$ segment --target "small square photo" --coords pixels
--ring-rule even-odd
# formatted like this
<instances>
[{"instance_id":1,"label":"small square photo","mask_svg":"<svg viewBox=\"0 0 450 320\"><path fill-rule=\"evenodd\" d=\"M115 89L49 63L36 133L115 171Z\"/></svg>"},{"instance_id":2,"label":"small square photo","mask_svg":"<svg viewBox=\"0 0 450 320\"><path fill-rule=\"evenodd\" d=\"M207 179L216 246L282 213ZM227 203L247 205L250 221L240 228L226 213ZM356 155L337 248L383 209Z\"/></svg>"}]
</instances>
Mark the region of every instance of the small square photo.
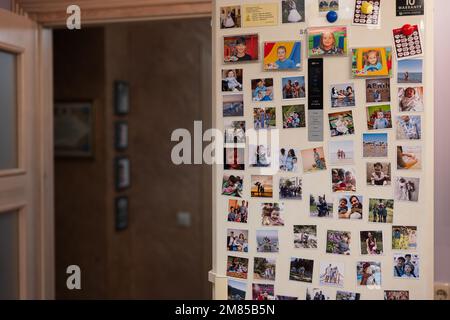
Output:
<instances>
[{"instance_id":1,"label":"small square photo","mask_svg":"<svg viewBox=\"0 0 450 320\"><path fill-rule=\"evenodd\" d=\"M390 199L369 199L369 222L380 223L387 223L392 224L394 216L394 200Z\"/></svg>"},{"instance_id":2,"label":"small square photo","mask_svg":"<svg viewBox=\"0 0 450 320\"><path fill-rule=\"evenodd\" d=\"M285 100L289 100L305 98L306 96L305 81L305 77L303 76L298 76L294 77L288 77L282 78L282 85L283 99Z\"/></svg>"},{"instance_id":3,"label":"small square photo","mask_svg":"<svg viewBox=\"0 0 450 320\"><path fill-rule=\"evenodd\" d=\"M261 222L262 226L284 226L284 221L282 216L284 213L284 205L281 203L265 203L261 204Z\"/></svg>"},{"instance_id":4,"label":"small square photo","mask_svg":"<svg viewBox=\"0 0 450 320\"><path fill-rule=\"evenodd\" d=\"M283 120L283 128L285 129L300 128L305 128L306 124L305 105L290 105L288 106L282 106Z\"/></svg>"},{"instance_id":5,"label":"small square photo","mask_svg":"<svg viewBox=\"0 0 450 320\"><path fill-rule=\"evenodd\" d=\"M294 248L309 249L317 249L317 226L315 225L295 225L294 228Z\"/></svg>"},{"instance_id":6,"label":"small square photo","mask_svg":"<svg viewBox=\"0 0 450 320\"><path fill-rule=\"evenodd\" d=\"M398 89L399 112L420 112L424 111L424 87L403 87Z\"/></svg>"},{"instance_id":7,"label":"small square photo","mask_svg":"<svg viewBox=\"0 0 450 320\"><path fill-rule=\"evenodd\" d=\"M354 168L348 168L346 169L342 168L336 168L332 170L331 174L332 182L332 186L333 192L337 193L344 192L356 192L356 174Z\"/></svg>"},{"instance_id":8,"label":"small square photo","mask_svg":"<svg viewBox=\"0 0 450 320\"><path fill-rule=\"evenodd\" d=\"M353 107L356 106L355 97L356 96L355 87L354 83L348 83L346 84L336 84L330 86L331 106L333 108Z\"/></svg>"},{"instance_id":9,"label":"small square photo","mask_svg":"<svg viewBox=\"0 0 450 320\"><path fill-rule=\"evenodd\" d=\"M304 173L309 173L326 170L327 169L323 147L318 147L316 148L304 150L301 151L302 161Z\"/></svg>"},{"instance_id":10,"label":"small square photo","mask_svg":"<svg viewBox=\"0 0 450 320\"><path fill-rule=\"evenodd\" d=\"M274 96L273 93L273 78L269 78L265 79L262 78L258 79L251 80L252 96L252 101L255 102L260 102L273 101Z\"/></svg>"},{"instance_id":11,"label":"small square photo","mask_svg":"<svg viewBox=\"0 0 450 320\"><path fill-rule=\"evenodd\" d=\"M375 163L367 163L366 168L366 181L368 186L391 186L391 163L383 162L377 162Z\"/></svg>"},{"instance_id":12,"label":"small square photo","mask_svg":"<svg viewBox=\"0 0 450 320\"><path fill-rule=\"evenodd\" d=\"M378 106L373 106L367 107L367 114L368 130L384 130L392 128L392 120L391 105L380 105Z\"/></svg>"},{"instance_id":13,"label":"small square photo","mask_svg":"<svg viewBox=\"0 0 450 320\"><path fill-rule=\"evenodd\" d=\"M384 78L380 79L366 79L366 103L378 103L389 102L391 101L390 82L390 78Z\"/></svg>"},{"instance_id":14,"label":"small square photo","mask_svg":"<svg viewBox=\"0 0 450 320\"><path fill-rule=\"evenodd\" d=\"M382 255L383 253L383 236L382 231L361 231L360 233L361 255Z\"/></svg>"},{"instance_id":15,"label":"small square photo","mask_svg":"<svg viewBox=\"0 0 450 320\"><path fill-rule=\"evenodd\" d=\"M310 203L309 207L310 217L327 218L333 218L333 203L334 201L332 196L324 194L319 195L315 195L311 194L310 197Z\"/></svg>"},{"instance_id":16,"label":"small square photo","mask_svg":"<svg viewBox=\"0 0 450 320\"><path fill-rule=\"evenodd\" d=\"M370 134L363 134L363 158L384 158L388 156L388 133L372 133Z\"/></svg>"},{"instance_id":17,"label":"small square photo","mask_svg":"<svg viewBox=\"0 0 450 320\"><path fill-rule=\"evenodd\" d=\"M351 135L355 133L353 115L352 111L346 111L344 112L333 113L329 114L329 122L331 137L335 137L347 135Z\"/></svg>"}]
</instances>

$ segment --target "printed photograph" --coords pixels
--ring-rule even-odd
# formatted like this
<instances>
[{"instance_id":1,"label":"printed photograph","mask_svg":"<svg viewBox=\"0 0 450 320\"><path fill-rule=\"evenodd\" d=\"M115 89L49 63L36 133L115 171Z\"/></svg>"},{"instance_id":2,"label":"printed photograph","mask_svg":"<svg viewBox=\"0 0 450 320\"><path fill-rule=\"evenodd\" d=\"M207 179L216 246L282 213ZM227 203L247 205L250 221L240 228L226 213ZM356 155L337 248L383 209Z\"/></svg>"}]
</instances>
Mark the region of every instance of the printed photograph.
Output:
<instances>
[{"instance_id":1,"label":"printed photograph","mask_svg":"<svg viewBox=\"0 0 450 320\"><path fill-rule=\"evenodd\" d=\"M221 29L240 28L241 26L241 7L239 6L228 6L226 7L221 7L220 10L220 19Z\"/></svg>"},{"instance_id":2,"label":"printed photograph","mask_svg":"<svg viewBox=\"0 0 450 320\"><path fill-rule=\"evenodd\" d=\"M286 100L298 99L305 98L306 96L305 81L305 77L303 76L298 76L294 77L288 77L282 78L282 85L283 99Z\"/></svg>"},{"instance_id":3,"label":"printed photograph","mask_svg":"<svg viewBox=\"0 0 450 320\"><path fill-rule=\"evenodd\" d=\"M294 23L305 22L305 0L281 0L282 6L282 23Z\"/></svg>"},{"instance_id":4,"label":"printed photograph","mask_svg":"<svg viewBox=\"0 0 450 320\"><path fill-rule=\"evenodd\" d=\"M264 42L264 71L283 70L301 70L301 41L278 41L276 42Z\"/></svg>"},{"instance_id":5,"label":"printed photograph","mask_svg":"<svg viewBox=\"0 0 450 320\"><path fill-rule=\"evenodd\" d=\"M243 179L239 176L224 174L223 177L222 191L222 195L237 197L242 197L243 187Z\"/></svg>"},{"instance_id":6,"label":"printed photograph","mask_svg":"<svg viewBox=\"0 0 450 320\"><path fill-rule=\"evenodd\" d=\"M379 79L366 79L366 103L377 103L390 102L391 100L390 82L390 78L383 78Z\"/></svg>"},{"instance_id":7,"label":"printed photograph","mask_svg":"<svg viewBox=\"0 0 450 320\"><path fill-rule=\"evenodd\" d=\"M254 124L254 128L255 130L266 129L271 129L276 128L276 109L273 107L269 107L265 108L261 107L262 108L254 108L253 114Z\"/></svg>"},{"instance_id":8,"label":"printed photograph","mask_svg":"<svg viewBox=\"0 0 450 320\"><path fill-rule=\"evenodd\" d=\"M247 284L246 282L238 281L232 279L228 279L228 296L227 300L241 301L245 300L246 296L246 290Z\"/></svg>"},{"instance_id":9,"label":"printed photograph","mask_svg":"<svg viewBox=\"0 0 450 320\"><path fill-rule=\"evenodd\" d=\"M273 176L259 175L252 175L251 178L251 196L253 197L268 198L272 198L273 196Z\"/></svg>"},{"instance_id":10,"label":"printed photograph","mask_svg":"<svg viewBox=\"0 0 450 320\"><path fill-rule=\"evenodd\" d=\"M233 93L237 93L242 92L243 88L243 69L224 69L226 70L222 70L222 92Z\"/></svg>"},{"instance_id":11,"label":"printed photograph","mask_svg":"<svg viewBox=\"0 0 450 320\"><path fill-rule=\"evenodd\" d=\"M361 231L360 233L361 255L383 255L383 238L382 231Z\"/></svg>"},{"instance_id":12,"label":"printed photograph","mask_svg":"<svg viewBox=\"0 0 450 320\"><path fill-rule=\"evenodd\" d=\"M339 9L339 0L318 0L319 8L319 12L322 12L327 13L330 11L338 11Z\"/></svg>"},{"instance_id":13,"label":"printed photograph","mask_svg":"<svg viewBox=\"0 0 450 320\"><path fill-rule=\"evenodd\" d=\"M418 170L422 169L422 146L410 146L404 145L402 146L397 146L397 170Z\"/></svg>"},{"instance_id":14,"label":"printed photograph","mask_svg":"<svg viewBox=\"0 0 450 320\"><path fill-rule=\"evenodd\" d=\"M321 301L331 300L330 297L330 295L322 288L316 288L310 289L312 288L306 288L306 300Z\"/></svg>"},{"instance_id":15,"label":"printed photograph","mask_svg":"<svg viewBox=\"0 0 450 320\"><path fill-rule=\"evenodd\" d=\"M351 135L355 133L355 131L352 111L346 111L344 112L332 113L328 115L329 119L329 123L331 135L331 137L335 137L347 135Z\"/></svg>"},{"instance_id":16,"label":"printed photograph","mask_svg":"<svg viewBox=\"0 0 450 320\"><path fill-rule=\"evenodd\" d=\"M329 141L328 149L329 151L329 160L331 165L350 165L354 164L354 142L350 140L348 141Z\"/></svg>"},{"instance_id":17,"label":"printed photograph","mask_svg":"<svg viewBox=\"0 0 450 320\"><path fill-rule=\"evenodd\" d=\"M374 106L367 107L367 112L368 130L383 130L392 128L392 120L391 105L378 105Z\"/></svg>"},{"instance_id":18,"label":"printed photograph","mask_svg":"<svg viewBox=\"0 0 450 320\"><path fill-rule=\"evenodd\" d=\"M314 260L310 260L297 258L291 258L290 269L290 275L289 279L295 281L310 283L312 283L313 275Z\"/></svg>"},{"instance_id":19,"label":"printed photograph","mask_svg":"<svg viewBox=\"0 0 450 320\"><path fill-rule=\"evenodd\" d=\"M223 98L223 116L226 117L234 117L243 116L244 114L244 107L243 94L238 94L234 95L224 95Z\"/></svg>"},{"instance_id":20,"label":"printed photograph","mask_svg":"<svg viewBox=\"0 0 450 320\"><path fill-rule=\"evenodd\" d=\"M229 199L228 204L228 213L227 220L228 222L247 223L248 221L248 201L242 200L237 200Z\"/></svg>"},{"instance_id":21,"label":"printed photograph","mask_svg":"<svg viewBox=\"0 0 450 320\"><path fill-rule=\"evenodd\" d=\"M363 158L383 158L388 157L388 133L372 133L370 134L363 134Z\"/></svg>"},{"instance_id":22,"label":"printed photograph","mask_svg":"<svg viewBox=\"0 0 450 320\"><path fill-rule=\"evenodd\" d=\"M245 148L241 148L236 147L232 148L224 148L224 170L245 170Z\"/></svg>"},{"instance_id":23,"label":"printed photograph","mask_svg":"<svg viewBox=\"0 0 450 320\"><path fill-rule=\"evenodd\" d=\"M347 26L333 26L331 27L318 27L308 28L308 53L309 57L326 56L342 56L347 55Z\"/></svg>"},{"instance_id":24,"label":"printed photograph","mask_svg":"<svg viewBox=\"0 0 450 320\"><path fill-rule=\"evenodd\" d=\"M259 51L259 39L257 34L253 34L251 35L225 36L224 39L224 63L236 63L258 61L259 57L258 55Z\"/></svg>"},{"instance_id":25,"label":"printed photograph","mask_svg":"<svg viewBox=\"0 0 450 320\"><path fill-rule=\"evenodd\" d=\"M301 152L303 168L304 173L311 173L319 171L322 171L327 169L325 158L325 155L323 147L317 147L317 148L302 150Z\"/></svg>"},{"instance_id":26,"label":"printed photograph","mask_svg":"<svg viewBox=\"0 0 450 320\"><path fill-rule=\"evenodd\" d=\"M391 290L388 290L384 291L384 300L410 300L409 297L409 291L403 291L395 290L397 291Z\"/></svg>"},{"instance_id":27,"label":"printed photograph","mask_svg":"<svg viewBox=\"0 0 450 320\"><path fill-rule=\"evenodd\" d=\"M278 231L276 230L257 230L256 233L257 248L257 252L275 253L279 252L279 248Z\"/></svg>"},{"instance_id":28,"label":"printed photograph","mask_svg":"<svg viewBox=\"0 0 450 320\"><path fill-rule=\"evenodd\" d=\"M297 149L286 148L282 148L280 149L279 160L279 167L280 171L285 172L298 172L299 165L299 161L298 157L300 153Z\"/></svg>"},{"instance_id":29,"label":"printed photograph","mask_svg":"<svg viewBox=\"0 0 450 320\"><path fill-rule=\"evenodd\" d=\"M370 288L377 287L381 287L381 262L373 262L361 261L363 262L358 262L356 267L357 273L357 284L360 286L365 286Z\"/></svg>"},{"instance_id":30,"label":"printed photograph","mask_svg":"<svg viewBox=\"0 0 450 320\"><path fill-rule=\"evenodd\" d=\"M338 231L328 230L327 235L326 252L331 254L346 255L350 255L350 251L351 233L344 231Z\"/></svg>"},{"instance_id":31,"label":"printed photograph","mask_svg":"<svg viewBox=\"0 0 450 320\"><path fill-rule=\"evenodd\" d=\"M418 279L420 276L420 265L419 256L416 254L394 254L394 262L393 260L394 268L394 278L413 278Z\"/></svg>"},{"instance_id":32,"label":"printed photograph","mask_svg":"<svg viewBox=\"0 0 450 320\"><path fill-rule=\"evenodd\" d=\"M420 112L424 111L424 87L402 87L398 89L399 112Z\"/></svg>"},{"instance_id":33,"label":"printed photograph","mask_svg":"<svg viewBox=\"0 0 450 320\"><path fill-rule=\"evenodd\" d=\"M336 293L336 300L343 301L356 301L360 300L360 294L358 293L342 291L338 290Z\"/></svg>"},{"instance_id":34,"label":"printed photograph","mask_svg":"<svg viewBox=\"0 0 450 320\"><path fill-rule=\"evenodd\" d=\"M323 194L315 195L311 194L310 197L310 217L329 218L333 218L333 197L329 195Z\"/></svg>"},{"instance_id":35,"label":"printed photograph","mask_svg":"<svg viewBox=\"0 0 450 320\"><path fill-rule=\"evenodd\" d=\"M397 140L421 140L422 136L421 131L421 116L415 116L405 115L403 116L398 116L396 120L397 134Z\"/></svg>"},{"instance_id":36,"label":"printed photograph","mask_svg":"<svg viewBox=\"0 0 450 320\"><path fill-rule=\"evenodd\" d=\"M337 169L332 169L331 173L332 183L332 189L334 193L349 192L356 192L356 174L354 169L352 168L345 169L341 168L335 168Z\"/></svg>"},{"instance_id":37,"label":"printed photograph","mask_svg":"<svg viewBox=\"0 0 450 320\"><path fill-rule=\"evenodd\" d=\"M282 216L284 213L284 205L279 203L265 203L261 204L261 217L262 221L261 222L262 226L284 226L284 221Z\"/></svg>"},{"instance_id":38,"label":"printed photograph","mask_svg":"<svg viewBox=\"0 0 450 320\"><path fill-rule=\"evenodd\" d=\"M419 190L420 180L419 178L401 177L395 177L395 185L394 189L395 199L401 201L418 202L419 198Z\"/></svg>"},{"instance_id":39,"label":"printed photograph","mask_svg":"<svg viewBox=\"0 0 450 320\"><path fill-rule=\"evenodd\" d=\"M289 200L302 200L303 196L302 191L303 191L302 186L302 179L298 177L294 177L290 178L280 177L279 184L279 197L280 199Z\"/></svg>"},{"instance_id":40,"label":"printed photograph","mask_svg":"<svg viewBox=\"0 0 450 320\"><path fill-rule=\"evenodd\" d=\"M306 124L305 105L290 105L288 106L282 106L283 122L283 128L285 129L298 128L305 128Z\"/></svg>"},{"instance_id":41,"label":"printed photograph","mask_svg":"<svg viewBox=\"0 0 450 320\"><path fill-rule=\"evenodd\" d=\"M391 163L382 162L370 163L370 162L366 164L366 181L368 186L391 186Z\"/></svg>"},{"instance_id":42,"label":"printed photograph","mask_svg":"<svg viewBox=\"0 0 450 320\"><path fill-rule=\"evenodd\" d=\"M415 84L422 83L423 79L423 59L405 59L398 61L397 76L397 82L400 84Z\"/></svg>"},{"instance_id":43,"label":"printed photograph","mask_svg":"<svg viewBox=\"0 0 450 320\"><path fill-rule=\"evenodd\" d=\"M345 84L336 84L330 86L331 106L333 108L353 107L356 106L356 96L355 87L354 83L349 83Z\"/></svg>"},{"instance_id":44,"label":"printed photograph","mask_svg":"<svg viewBox=\"0 0 450 320\"><path fill-rule=\"evenodd\" d=\"M262 168L266 168L271 166L271 150L270 146L261 144L262 145L249 145L249 161L250 167Z\"/></svg>"},{"instance_id":45,"label":"printed photograph","mask_svg":"<svg viewBox=\"0 0 450 320\"><path fill-rule=\"evenodd\" d=\"M317 225L294 225L293 230L294 228L294 247L298 249L317 249Z\"/></svg>"},{"instance_id":46,"label":"printed photograph","mask_svg":"<svg viewBox=\"0 0 450 320\"><path fill-rule=\"evenodd\" d=\"M280 300L289 301L298 300L298 297L287 296L277 295L276 294L275 300Z\"/></svg>"},{"instance_id":47,"label":"printed photograph","mask_svg":"<svg viewBox=\"0 0 450 320\"><path fill-rule=\"evenodd\" d=\"M320 262L320 285L324 286L328 286L343 287L344 285L344 263L326 262Z\"/></svg>"},{"instance_id":48,"label":"printed photograph","mask_svg":"<svg viewBox=\"0 0 450 320\"><path fill-rule=\"evenodd\" d=\"M273 101L274 96L273 95L273 78L268 78L266 79L257 79L251 80L252 96L252 101L255 102L262 102Z\"/></svg>"},{"instance_id":49,"label":"printed photograph","mask_svg":"<svg viewBox=\"0 0 450 320\"><path fill-rule=\"evenodd\" d=\"M252 284L252 299L255 300L259 301L268 300L274 300L274 285L264 284Z\"/></svg>"},{"instance_id":50,"label":"printed photograph","mask_svg":"<svg viewBox=\"0 0 450 320\"><path fill-rule=\"evenodd\" d=\"M227 276L242 279L247 279L248 271L248 259L246 258L236 257L232 256L228 256L227 261Z\"/></svg>"},{"instance_id":51,"label":"printed photograph","mask_svg":"<svg viewBox=\"0 0 450 320\"><path fill-rule=\"evenodd\" d=\"M224 137L225 143L234 143L232 144L240 143L244 143L246 142L246 138L245 134L246 126L245 121L235 121L227 119L225 119L224 122Z\"/></svg>"},{"instance_id":52,"label":"printed photograph","mask_svg":"<svg viewBox=\"0 0 450 320\"><path fill-rule=\"evenodd\" d=\"M275 281L276 271L276 263L275 259L271 258L265 258L255 257L254 260L254 279L256 280L260 280Z\"/></svg>"},{"instance_id":53,"label":"printed photograph","mask_svg":"<svg viewBox=\"0 0 450 320\"><path fill-rule=\"evenodd\" d=\"M228 229L227 232L227 249L228 251L239 252L248 252L248 230L234 229Z\"/></svg>"},{"instance_id":54,"label":"printed photograph","mask_svg":"<svg viewBox=\"0 0 450 320\"><path fill-rule=\"evenodd\" d=\"M358 220L362 220L363 216L363 197L354 195L346 195L338 198L338 218L341 219Z\"/></svg>"},{"instance_id":55,"label":"printed photograph","mask_svg":"<svg viewBox=\"0 0 450 320\"><path fill-rule=\"evenodd\" d=\"M392 226L392 250L417 250L417 227L413 226Z\"/></svg>"},{"instance_id":56,"label":"printed photograph","mask_svg":"<svg viewBox=\"0 0 450 320\"><path fill-rule=\"evenodd\" d=\"M352 49L352 73L353 77L357 78L364 77L390 77L392 73L392 47L376 47L372 48L358 48Z\"/></svg>"},{"instance_id":57,"label":"printed photograph","mask_svg":"<svg viewBox=\"0 0 450 320\"><path fill-rule=\"evenodd\" d=\"M392 224L394 215L394 200L390 199L369 199L369 222L380 223L387 223Z\"/></svg>"}]
</instances>

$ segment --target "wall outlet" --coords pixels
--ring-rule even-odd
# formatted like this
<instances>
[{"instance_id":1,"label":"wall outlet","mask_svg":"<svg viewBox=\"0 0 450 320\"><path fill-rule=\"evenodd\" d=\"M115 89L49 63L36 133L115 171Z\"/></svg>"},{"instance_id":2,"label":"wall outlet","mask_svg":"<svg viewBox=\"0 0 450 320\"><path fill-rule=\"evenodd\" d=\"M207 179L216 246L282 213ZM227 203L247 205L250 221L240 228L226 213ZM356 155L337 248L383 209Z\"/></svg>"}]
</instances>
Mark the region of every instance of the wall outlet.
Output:
<instances>
[{"instance_id":1,"label":"wall outlet","mask_svg":"<svg viewBox=\"0 0 450 320\"><path fill-rule=\"evenodd\" d=\"M191 214L188 212L178 212L177 215L177 222L178 226L183 227L190 227L191 225Z\"/></svg>"},{"instance_id":2,"label":"wall outlet","mask_svg":"<svg viewBox=\"0 0 450 320\"><path fill-rule=\"evenodd\" d=\"M434 290L434 300L450 300L450 284L446 283L435 283Z\"/></svg>"}]
</instances>

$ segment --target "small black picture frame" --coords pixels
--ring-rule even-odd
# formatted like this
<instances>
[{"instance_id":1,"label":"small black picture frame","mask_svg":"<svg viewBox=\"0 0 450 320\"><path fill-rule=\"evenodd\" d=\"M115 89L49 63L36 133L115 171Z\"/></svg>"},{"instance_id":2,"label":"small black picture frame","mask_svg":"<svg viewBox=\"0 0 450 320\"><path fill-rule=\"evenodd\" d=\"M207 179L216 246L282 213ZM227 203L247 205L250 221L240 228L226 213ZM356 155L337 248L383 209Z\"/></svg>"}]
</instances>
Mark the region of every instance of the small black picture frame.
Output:
<instances>
[{"instance_id":1,"label":"small black picture frame","mask_svg":"<svg viewBox=\"0 0 450 320\"><path fill-rule=\"evenodd\" d=\"M115 146L116 150L121 151L125 151L128 147L128 122L126 121L116 121L115 124Z\"/></svg>"},{"instance_id":2,"label":"small black picture frame","mask_svg":"<svg viewBox=\"0 0 450 320\"><path fill-rule=\"evenodd\" d=\"M115 114L118 115L127 115L129 112L130 105L129 82L125 81L118 80L114 82L114 102Z\"/></svg>"},{"instance_id":3,"label":"small black picture frame","mask_svg":"<svg viewBox=\"0 0 450 320\"><path fill-rule=\"evenodd\" d=\"M116 197L115 202L115 227L116 231L120 231L124 230L128 227L129 213L129 198L126 196L119 196L121 197Z\"/></svg>"},{"instance_id":4,"label":"small black picture frame","mask_svg":"<svg viewBox=\"0 0 450 320\"><path fill-rule=\"evenodd\" d=\"M130 161L128 157L125 156L115 157L115 181L116 189L117 191L121 191L127 189L131 186Z\"/></svg>"}]
</instances>

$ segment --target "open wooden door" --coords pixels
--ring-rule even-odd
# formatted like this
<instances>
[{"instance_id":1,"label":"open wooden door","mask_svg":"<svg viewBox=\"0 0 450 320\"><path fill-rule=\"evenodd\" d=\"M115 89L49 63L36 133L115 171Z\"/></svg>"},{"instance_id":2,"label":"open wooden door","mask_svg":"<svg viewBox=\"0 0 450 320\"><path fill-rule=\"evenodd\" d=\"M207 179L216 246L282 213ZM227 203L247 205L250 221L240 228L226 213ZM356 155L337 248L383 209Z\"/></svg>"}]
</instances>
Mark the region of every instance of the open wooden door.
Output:
<instances>
[{"instance_id":1,"label":"open wooden door","mask_svg":"<svg viewBox=\"0 0 450 320\"><path fill-rule=\"evenodd\" d=\"M53 211L52 138L51 59L51 32L40 28L35 22L11 12L0 10L0 299L40 299L53 297Z\"/></svg>"}]
</instances>

